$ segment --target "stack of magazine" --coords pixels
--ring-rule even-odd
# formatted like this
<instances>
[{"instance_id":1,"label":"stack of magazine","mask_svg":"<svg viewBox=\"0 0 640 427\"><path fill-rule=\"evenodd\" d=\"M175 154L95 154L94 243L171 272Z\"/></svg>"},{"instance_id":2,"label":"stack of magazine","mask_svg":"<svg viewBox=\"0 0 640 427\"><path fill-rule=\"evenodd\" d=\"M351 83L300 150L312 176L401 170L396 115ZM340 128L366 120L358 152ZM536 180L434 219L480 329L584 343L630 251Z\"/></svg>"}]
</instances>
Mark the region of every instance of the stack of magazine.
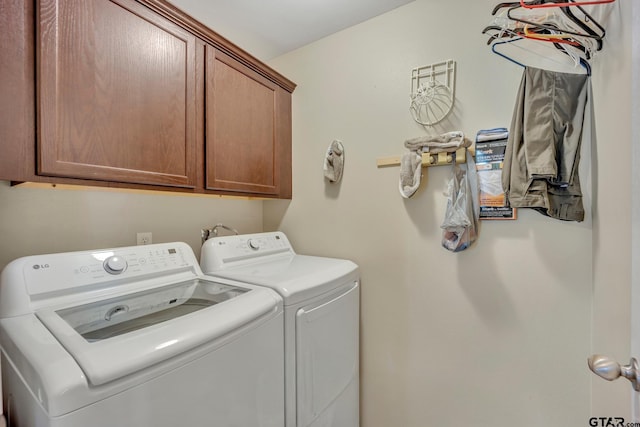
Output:
<instances>
[{"instance_id":1,"label":"stack of magazine","mask_svg":"<svg viewBox=\"0 0 640 427\"><path fill-rule=\"evenodd\" d=\"M478 131L476 138L475 157L476 167L478 174L480 209L479 218L485 220L509 220L516 219L516 209L508 207L501 180L503 164L509 133L507 128L495 128L491 129L483 130Z\"/></svg>"}]
</instances>

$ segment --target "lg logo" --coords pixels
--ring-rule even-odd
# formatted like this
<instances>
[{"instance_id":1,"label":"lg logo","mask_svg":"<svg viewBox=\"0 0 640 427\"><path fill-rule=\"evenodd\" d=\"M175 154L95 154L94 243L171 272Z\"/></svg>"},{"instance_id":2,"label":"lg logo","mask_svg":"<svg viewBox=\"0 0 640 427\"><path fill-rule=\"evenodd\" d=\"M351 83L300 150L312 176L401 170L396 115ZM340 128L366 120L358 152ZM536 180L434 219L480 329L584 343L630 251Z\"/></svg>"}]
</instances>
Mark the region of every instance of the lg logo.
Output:
<instances>
[{"instance_id":1,"label":"lg logo","mask_svg":"<svg viewBox=\"0 0 640 427\"><path fill-rule=\"evenodd\" d=\"M36 270L42 269L46 269L50 267L49 264L35 264L34 266L33 264L33 269Z\"/></svg>"}]
</instances>

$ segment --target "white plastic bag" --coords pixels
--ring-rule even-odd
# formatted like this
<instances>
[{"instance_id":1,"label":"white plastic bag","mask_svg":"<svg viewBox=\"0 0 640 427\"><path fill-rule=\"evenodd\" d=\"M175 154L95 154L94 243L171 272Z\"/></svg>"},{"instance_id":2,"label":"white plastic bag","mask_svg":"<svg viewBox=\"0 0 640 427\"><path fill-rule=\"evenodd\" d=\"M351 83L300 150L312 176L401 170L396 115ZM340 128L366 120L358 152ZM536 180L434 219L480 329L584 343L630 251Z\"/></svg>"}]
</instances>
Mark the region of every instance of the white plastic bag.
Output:
<instances>
[{"instance_id":1,"label":"white plastic bag","mask_svg":"<svg viewBox=\"0 0 640 427\"><path fill-rule=\"evenodd\" d=\"M454 152L453 159L452 175L449 182L447 191L448 201L444 220L441 226L443 230L442 246L453 252L458 252L466 249L477 239L478 231L479 207L477 174L474 160L468 152L466 164L460 165L456 164Z\"/></svg>"}]
</instances>

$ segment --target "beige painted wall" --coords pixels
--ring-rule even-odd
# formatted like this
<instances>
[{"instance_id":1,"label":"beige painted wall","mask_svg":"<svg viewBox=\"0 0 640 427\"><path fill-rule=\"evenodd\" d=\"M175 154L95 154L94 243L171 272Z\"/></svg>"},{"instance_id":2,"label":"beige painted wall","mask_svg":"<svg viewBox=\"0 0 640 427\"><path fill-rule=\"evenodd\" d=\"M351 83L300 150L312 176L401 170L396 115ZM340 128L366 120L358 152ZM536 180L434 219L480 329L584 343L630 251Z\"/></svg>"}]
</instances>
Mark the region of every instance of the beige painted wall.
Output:
<instances>
[{"instance_id":1,"label":"beige painted wall","mask_svg":"<svg viewBox=\"0 0 640 427\"><path fill-rule=\"evenodd\" d=\"M631 355L640 356L640 309L640 263L640 147L637 141L640 141L640 83L639 79L633 79L632 88L632 142L631 146L632 160L631 166L632 170L632 218L631 222L632 234L632 284L631 337ZM632 74L637 76L640 71L640 7L636 2L632 12ZM636 393L633 400L634 414L640 414L640 393Z\"/></svg>"},{"instance_id":2,"label":"beige painted wall","mask_svg":"<svg viewBox=\"0 0 640 427\"><path fill-rule=\"evenodd\" d=\"M408 112L409 79L411 68L452 58L458 63L456 108L450 118L429 132L461 130L473 137L479 129L509 125L522 69L492 54L481 31L490 21L494 1L453 2L445 0L419 0L406 6L273 60L272 65L300 85L294 94L294 197L291 202L265 201L265 228L286 231L299 252L351 258L362 267L362 426L367 427L443 425L506 426L586 426L591 415L629 417L629 389L627 384L593 380L593 404L591 397L592 376L586 366L586 358L595 350L628 360L629 308L621 299L629 295L629 241L616 234L629 226L629 163L623 154L629 150L630 118L628 114L630 80L627 2L617 2L606 18L608 37L616 46L607 44L593 79L599 141L592 164L590 145L583 148L582 175L587 207L593 202L593 211L583 223L562 223L522 209L516 222L483 222L479 242L465 253L451 254L440 247L440 224L445 208L444 187L450 171L445 166L426 170L420 192L406 201L398 193L398 168L376 168L376 158L403 152L403 140L428 133L413 122ZM323 181L321 164L327 146L335 138L343 140L347 154L343 183L334 186ZM604 148L613 144L622 156L612 156Z\"/></svg>"},{"instance_id":3,"label":"beige painted wall","mask_svg":"<svg viewBox=\"0 0 640 427\"><path fill-rule=\"evenodd\" d=\"M633 74L632 57L637 54L632 51L632 10L640 10L638 2L617 1L614 7L602 9L596 18L607 23L607 44L595 62L593 83L598 137L596 159L592 166L595 186L594 194L593 261L594 280L593 285L592 352L608 355L626 364L632 355L640 358L640 354L631 354L630 346L631 308L630 302L631 288L631 196L632 192L631 167L631 145L640 143L637 139L633 142L632 131L633 122L638 122L638 118L632 119L633 104L637 104L638 94L632 97L633 81L638 69ZM592 375L592 413L597 416L623 416L630 420L630 387L626 380L609 383ZM625 238L617 235L620 230L625 230Z\"/></svg>"},{"instance_id":4,"label":"beige painted wall","mask_svg":"<svg viewBox=\"0 0 640 427\"><path fill-rule=\"evenodd\" d=\"M10 187L8 182L0 181L0 269L13 259L26 255L136 245L136 232L152 232L154 243L184 241L190 245L198 257L200 250L200 229L221 222L236 228L241 232L256 232L262 230L262 201L148 193L107 191L98 189L90 190L77 190Z\"/></svg>"}]
</instances>

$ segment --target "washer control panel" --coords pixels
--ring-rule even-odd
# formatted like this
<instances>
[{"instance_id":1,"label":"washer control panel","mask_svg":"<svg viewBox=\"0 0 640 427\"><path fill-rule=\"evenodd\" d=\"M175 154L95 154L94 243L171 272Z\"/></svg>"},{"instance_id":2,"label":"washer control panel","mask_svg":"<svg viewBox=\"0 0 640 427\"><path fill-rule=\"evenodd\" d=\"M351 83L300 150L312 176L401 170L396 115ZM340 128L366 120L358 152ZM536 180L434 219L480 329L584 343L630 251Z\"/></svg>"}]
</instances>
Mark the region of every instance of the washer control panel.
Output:
<instances>
[{"instance_id":1,"label":"washer control panel","mask_svg":"<svg viewBox=\"0 0 640 427\"><path fill-rule=\"evenodd\" d=\"M161 273L170 274L174 271L181 270L191 267L197 269L198 263L190 247L184 243L176 242L175 243L144 245L103 250L31 256L24 258L23 271L30 295L42 294L80 286L88 286L119 279L141 280L143 276Z\"/></svg>"}]
</instances>

